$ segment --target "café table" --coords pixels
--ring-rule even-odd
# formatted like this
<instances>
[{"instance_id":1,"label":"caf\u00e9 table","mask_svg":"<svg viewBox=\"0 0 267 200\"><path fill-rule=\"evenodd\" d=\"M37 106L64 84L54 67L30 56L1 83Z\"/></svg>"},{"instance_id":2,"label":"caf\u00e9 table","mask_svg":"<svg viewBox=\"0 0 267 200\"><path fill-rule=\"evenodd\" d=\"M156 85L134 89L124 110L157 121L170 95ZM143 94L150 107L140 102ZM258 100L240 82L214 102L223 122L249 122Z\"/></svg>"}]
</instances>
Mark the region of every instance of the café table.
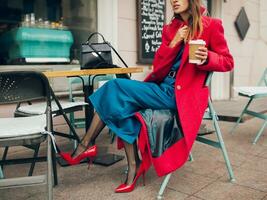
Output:
<instances>
[{"instance_id":1,"label":"caf\u00e9 table","mask_svg":"<svg viewBox=\"0 0 267 200\"><path fill-rule=\"evenodd\" d=\"M88 78L93 75L93 76L98 75L103 75L112 74L116 75L120 74L139 73L143 72L143 67L131 67L127 68L112 68L90 69L77 70L51 71L46 71L42 73L48 78L71 77L75 77L88 76ZM84 100L90 105L85 107L85 117L86 129L87 131L89 127L94 113L94 109L88 98L93 92L93 88L94 89L92 85L83 84ZM100 164L108 166L122 159L124 157L113 154L105 154L107 155L103 155L100 157L96 158L94 162ZM70 123L65 114L66 113L62 113L65 119L72 131L72 132L76 133L76 132ZM62 110L62 108L58 100L54 94L53 91L52 93L59 108ZM63 160L59 161L61 165L66 165L66 163L63 163ZM75 134L77 137L77 141L80 142L79 138L78 138L77 134Z\"/></svg>"},{"instance_id":2,"label":"caf\u00e9 table","mask_svg":"<svg viewBox=\"0 0 267 200\"><path fill-rule=\"evenodd\" d=\"M116 74L135 73L139 73L143 72L143 68L141 67L131 67L127 68L116 68L90 69L80 70L76 70L70 71L72 70L60 71L47 71L43 72L46 77L49 78L68 77L77 77L82 76L99 75ZM85 100L85 102L86 102L90 104L88 97L93 93L93 90L92 86L83 84L83 88ZM93 116L93 109L90 109L90 105L85 111L86 125L86 130L89 128L92 116Z\"/></svg>"}]
</instances>

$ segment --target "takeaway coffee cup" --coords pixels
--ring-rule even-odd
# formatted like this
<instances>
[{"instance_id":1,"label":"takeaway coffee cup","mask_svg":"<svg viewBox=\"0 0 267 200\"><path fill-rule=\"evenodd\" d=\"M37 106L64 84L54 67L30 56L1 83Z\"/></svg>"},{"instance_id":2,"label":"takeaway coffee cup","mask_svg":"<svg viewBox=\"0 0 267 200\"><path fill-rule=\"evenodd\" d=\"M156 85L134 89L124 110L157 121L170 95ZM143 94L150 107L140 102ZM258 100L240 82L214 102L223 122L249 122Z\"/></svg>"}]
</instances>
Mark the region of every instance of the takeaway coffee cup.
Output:
<instances>
[{"instance_id":1,"label":"takeaway coffee cup","mask_svg":"<svg viewBox=\"0 0 267 200\"><path fill-rule=\"evenodd\" d=\"M207 43L203 40L199 39L197 40L190 40L189 43L189 63L196 64L201 64L201 60L199 59L195 56L195 52L199 47L207 45L205 44Z\"/></svg>"}]
</instances>

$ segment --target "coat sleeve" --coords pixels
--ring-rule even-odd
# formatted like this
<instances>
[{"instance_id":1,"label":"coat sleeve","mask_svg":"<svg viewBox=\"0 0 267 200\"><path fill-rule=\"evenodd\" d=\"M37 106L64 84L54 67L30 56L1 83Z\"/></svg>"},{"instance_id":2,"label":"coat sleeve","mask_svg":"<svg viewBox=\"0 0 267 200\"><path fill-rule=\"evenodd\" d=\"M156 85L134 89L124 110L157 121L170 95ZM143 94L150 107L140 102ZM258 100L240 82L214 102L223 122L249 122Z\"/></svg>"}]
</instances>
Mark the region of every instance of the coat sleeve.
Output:
<instances>
[{"instance_id":1,"label":"coat sleeve","mask_svg":"<svg viewBox=\"0 0 267 200\"><path fill-rule=\"evenodd\" d=\"M234 61L232 56L229 51L226 40L224 36L224 30L222 25L222 21L218 19L214 19L211 33L210 38L210 43L208 53L208 60L205 64L196 66L201 70L210 71L215 71L224 72L232 70L234 66Z\"/></svg>"},{"instance_id":2,"label":"coat sleeve","mask_svg":"<svg viewBox=\"0 0 267 200\"><path fill-rule=\"evenodd\" d=\"M159 67L164 68L164 66L170 66L170 65L174 60L180 48L182 43L181 42L179 43L175 46L171 48L169 45L172 39L168 33L167 28L168 30L168 25L166 25L163 27L162 34L162 42L160 46L155 55L153 62L154 70L155 70Z\"/></svg>"}]
</instances>

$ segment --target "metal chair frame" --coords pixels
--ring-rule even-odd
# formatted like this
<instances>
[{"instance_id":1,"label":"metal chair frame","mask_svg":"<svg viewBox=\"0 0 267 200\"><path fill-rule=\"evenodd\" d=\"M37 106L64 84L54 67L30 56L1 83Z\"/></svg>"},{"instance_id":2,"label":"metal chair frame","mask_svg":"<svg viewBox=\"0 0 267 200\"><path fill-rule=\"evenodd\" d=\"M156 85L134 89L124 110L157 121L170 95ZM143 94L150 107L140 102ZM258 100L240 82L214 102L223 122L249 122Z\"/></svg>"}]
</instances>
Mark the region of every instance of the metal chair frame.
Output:
<instances>
[{"instance_id":1,"label":"metal chair frame","mask_svg":"<svg viewBox=\"0 0 267 200\"><path fill-rule=\"evenodd\" d=\"M47 79L43 74L36 72L26 72L0 72L0 83L2 92L0 95L0 104L4 104L15 103L22 101L27 101L37 99L45 99L47 105L45 114L46 116L46 125L44 124L46 128L47 132L52 133L53 131L52 118L50 94L51 93L49 83ZM51 200L53 199L52 188L52 156L51 139L48 135L48 137L40 132L32 135L17 136L9 137L4 137L0 138L0 146L18 146L27 145L32 143L35 144L47 140L47 175L30 176L15 178L4 178L4 175L2 171L2 167L0 165L0 189L31 186L38 185L47 184L47 199ZM34 80L35 85L32 87L32 81ZM11 84L7 84L8 81ZM27 126L25 123L25 129ZM19 118L14 118L17 120Z\"/></svg>"},{"instance_id":2,"label":"metal chair frame","mask_svg":"<svg viewBox=\"0 0 267 200\"><path fill-rule=\"evenodd\" d=\"M48 159L44 156L38 156L39 150L40 145L41 141L39 143L32 145L22 145L28 148L33 150L33 157L31 158L15 159L7 159L7 155L8 153L9 147L6 147L3 154L2 159L0 162L2 169L4 165L20 164L27 163L31 163L30 170L29 168L28 176L32 176L33 172L36 162L42 162ZM75 110L81 110L78 108L63 109L59 101L55 95L51 87L49 85L50 91L50 102L54 100L59 109L56 111L52 111L52 116L57 116L62 115L67 123L70 129L73 133L73 135L70 135L56 131L53 131L53 134L56 135L74 140L80 142L80 140L75 130L71 124L65 112L69 112ZM53 177L54 179L54 185L58 184L57 170L56 163L56 155L54 149L52 149L52 163L54 175ZM14 112L15 117L23 117L32 116L32 114L24 113L21 112L17 110L18 106L17 105L17 107L15 113ZM18 105L21 103L22 102L18 102ZM32 101L27 101L30 102Z\"/></svg>"},{"instance_id":3,"label":"metal chair frame","mask_svg":"<svg viewBox=\"0 0 267 200\"><path fill-rule=\"evenodd\" d=\"M77 142L80 142L80 139L73 125L67 116L67 113L71 113L77 111L82 110L82 105L77 106L65 109L63 109L58 99L51 88L50 89L51 97L51 101L53 100L59 109L55 111L51 110L54 117L61 115L63 116L66 122L70 129L71 134L67 134L56 131L53 131L53 134L56 135L73 140L77 146ZM19 159L7 159L8 147L5 148L4 153L2 157L2 161L0 161L0 165L3 167L5 165L14 164L27 163L31 163L31 165L30 169L28 173L29 176L32 176L33 172L36 162L42 162L46 160L46 157L42 156L38 156L40 144L35 144L37 145L23 145L26 147L33 150L33 158ZM56 156L54 150L52 150L53 165L54 177L54 184L57 185L58 183L57 173L56 162ZM21 102L19 102L16 109L14 115L17 117L30 116L34 115L33 114L22 112L18 110L19 106L20 106ZM32 103L29 100L28 103Z\"/></svg>"},{"instance_id":4,"label":"metal chair frame","mask_svg":"<svg viewBox=\"0 0 267 200\"><path fill-rule=\"evenodd\" d=\"M211 98L209 96L208 103L208 109L205 113L203 119L208 120L212 120L213 122L213 126L214 126L217 139L217 141L212 140L205 137L205 135L198 135L196 139L197 141L211 146L222 150L222 152L226 165L228 172L229 177L231 182L235 182L235 179L230 161L228 155L224 142L220 128L218 122L218 117L216 113L212 104ZM168 173L165 177L161 184L160 190L159 191L157 197L158 200L163 199L163 194L172 174L173 173ZM210 86L213 73L214 72L209 72L205 84L205 86ZM192 154L190 152L189 159L189 160L193 160Z\"/></svg>"},{"instance_id":5,"label":"metal chair frame","mask_svg":"<svg viewBox=\"0 0 267 200\"><path fill-rule=\"evenodd\" d=\"M243 94L244 93L239 92L238 95L249 98L249 100L248 102L242 111L236 123L232 129L231 131L232 135L235 129L239 124L242 120L243 115L245 114L253 116L260 119L264 120L264 122L263 124L257 133L253 141L253 144L256 144L265 129L265 128L267 125L267 114L261 113L256 112L248 109L249 106L255 98L256 99L267 97L267 93L257 94L251 96ZM258 84L258 86L267 86L267 68L266 68Z\"/></svg>"}]
</instances>

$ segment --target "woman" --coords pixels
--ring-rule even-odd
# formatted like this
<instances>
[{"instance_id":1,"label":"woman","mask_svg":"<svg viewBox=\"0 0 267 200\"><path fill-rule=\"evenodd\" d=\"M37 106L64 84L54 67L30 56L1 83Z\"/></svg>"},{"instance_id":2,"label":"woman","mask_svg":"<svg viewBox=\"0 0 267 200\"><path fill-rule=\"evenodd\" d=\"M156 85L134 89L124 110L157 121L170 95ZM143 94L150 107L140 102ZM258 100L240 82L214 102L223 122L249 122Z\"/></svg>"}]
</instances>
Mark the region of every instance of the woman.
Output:
<instances>
[{"instance_id":1,"label":"woman","mask_svg":"<svg viewBox=\"0 0 267 200\"><path fill-rule=\"evenodd\" d=\"M72 157L65 155L65 159L74 164L78 163L83 158L96 155L96 146L88 147L91 140L96 138L106 124L122 141L126 153L128 165L128 172L126 181L117 188L114 192L128 192L132 191L138 178L145 173L152 162L159 176L164 175L174 170L183 165L187 158L198 131L204 112L207 106L208 94L208 89L203 86L208 71L230 71L233 67L233 59L229 52L224 36L222 24L220 20L210 18L202 15L201 10L202 10L200 0L170 0L174 13L174 17L170 24L164 26L162 34L162 43L155 56L153 64L153 72L147 76L144 82L124 79L117 79L111 80L89 97L96 111L89 129ZM149 145L146 133L146 126L141 115L136 113L141 110L148 109L165 109L178 110L178 114L183 135L183 137L169 148L157 159L153 158L149 149ZM188 62L188 52L189 50L188 41L193 39L203 39L206 43L206 47L201 47L195 52L195 56L202 61L200 65L192 64ZM140 165L136 151L133 145L137 139L139 134L139 141L138 145L142 156L142 162Z\"/></svg>"}]
</instances>

